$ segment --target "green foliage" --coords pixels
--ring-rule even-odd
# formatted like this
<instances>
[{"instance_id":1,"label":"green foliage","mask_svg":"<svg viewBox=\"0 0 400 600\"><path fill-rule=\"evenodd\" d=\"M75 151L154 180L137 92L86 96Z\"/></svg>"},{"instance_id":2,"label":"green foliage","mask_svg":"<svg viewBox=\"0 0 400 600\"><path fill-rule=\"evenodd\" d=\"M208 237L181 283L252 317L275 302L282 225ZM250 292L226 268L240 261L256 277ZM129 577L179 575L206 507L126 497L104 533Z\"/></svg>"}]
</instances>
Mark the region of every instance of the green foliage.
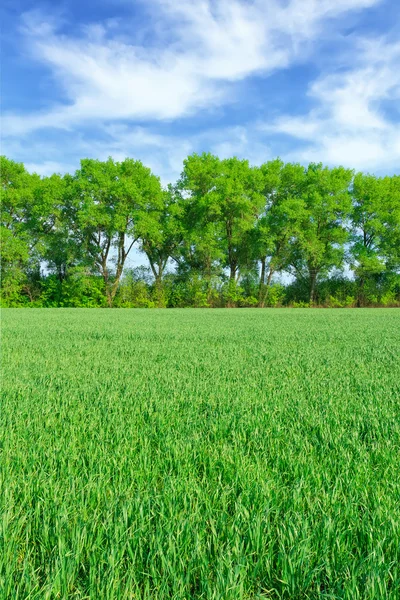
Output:
<instances>
[{"instance_id":1,"label":"green foliage","mask_svg":"<svg viewBox=\"0 0 400 600\"><path fill-rule=\"evenodd\" d=\"M186 306L191 306L197 308L204 308L212 306L218 306L220 303L220 296L218 286L218 280L208 280L203 278L197 273L192 271L188 273L174 275L170 273L165 279L165 288L168 301L167 306L174 308L182 308Z\"/></svg>"},{"instance_id":2,"label":"green foliage","mask_svg":"<svg viewBox=\"0 0 400 600\"><path fill-rule=\"evenodd\" d=\"M284 286L277 283L275 283L268 288L265 300L265 305L269 307L273 307L282 306L285 300L285 293L286 291Z\"/></svg>"},{"instance_id":3,"label":"green foliage","mask_svg":"<svg viewBox=\"0 0 400 600\"><path fill-rule=\"evenodd\" d=\"M72 182L73 204L73 225L78 226L81 241L85 248L89 266L103 277L108 306L112 307L126 260L135 242L152 232L157 231L157 210L162 207L162 193L159 179L139 161L127 159L120 163L114 162L110 157L106 162L90 159L81 160L81 169L77 171ZM110 268L110 253L113 248L115 254L114 258L115 268Z\"/></svg>"},{"instance_id":4,"label":"green foliage","mask_svg":"<svg viewBox=\"0 0 400 600\"><path fill-rule=\"evenodd\" d=\"M253 257L261 263L261 269L258 292L259 306L263 308L268 302L269 288L274 274L290 267L291 250L293 242L300 235L302 222L304 215L304 203L301 196L304 186L305 171L301 165L293 164L285 164L278 159L261 165L261 169L264 179L264 188L265 202L264 209L249 237L249 242L252 247Z\"/></svg>"},{"instance_id":5,"label":"green foliage","mask_svg":"<svg viewBox=\"0 0 400 600\"><path fill-rule=\"evenodd\" d=\"M30 229L32 208L34 204L34 191L39 181L38 176L29 174L21 163L17 163L1 155L0 160L1 204L0 238L1 242L0 264L1 272L1 299L2 305L16 306L24 304L23 290L27 280L27 271L30 265L35 259L35 237Z\"/></svg>"},{"instance_id":6,"label":"green foliage","mask_svg":"<svg viewBox=\"0 0 400 600\"><path fill-rule=\"evenodd\" d=\"M22 164L0 156L2 198L0 231L1 251L1 306L148 307L228 307L297 305L332 306L397 306L400 302L400 289L393 283L400 272L400 176L378 178L339 167L329 168L319 164L302 165L273 160L257 167L235 157L222 160L210 154L193 154L186 159L178 182L163 189L158 178L138 160L126 159L121 162L83 159L79 170L73 175L42 177L27 172ZM151 282L143 274L132 279L126 269L128 257L135 246L145 256L152 274ZM288 273L295 281L282 288L270 289ZM347 277L337 278L337 271L350 269Z\"/></svg>"},{"instance_id":7,"label":"green foliage","mask_svg":"<svg viewBox=\"0 0 400 600\"><path fill-rule=\"evenodd\" d=\"M244 296L244 290L235 280L230 278L222 287L222 295L225 305L229 307L233 307L238 304L243 300Z\"/></svg>"},{"instance_id":8,"label":"green foliage","mask_svg":"<svg viewBox=\"0 0 400 600\"><path fill-rule=\"evenodd\" d=\"M304 271L308 274L310 289L309 301L311 305L316 301L318 278L323 274L327 274L331 269L342 267L344 259L344 245L348 237L345 222L351 210L351 198L349 190L352 179L352 171L341 167L330 169L320 164L310 164L305 171L304 180L300 188L300 194L303 204L303 208L300 223L292 248L292 255L289 262L297 273Z\"/></svg>"},{"instance_id":9,"label":"green foliage","mask_svg":"<svg viewBox=\"0 0 400 600\"><path fill-rule=\"evenodd\" d=\"M26 304L27 300L23 292L28 279L22 268L17 264L8 264L6 269L2 270L1 285L0 307L14 307L23 306Z\"/></svg>"},{"instance_id":10,"label":"green foliage","mask_svg":"<svg viewBox=\"0 0 400 600\"><path fill-rule=\"evenodd\" d=\"M400 177L391 177L378 178L374 176L359 173L354 177L353 190L352 235L353 244L351 248L352 266L359 285L358 301L359 305L371 303L371 294L367 291L373 279L384 273L388 269L398 268L400 264L399 256L400 234Z\"/></svg>"},{"instance_id":11,"label":"green foliage","mask_svg":"<svg viewBox=\"0 0 400 600\"><path fill-rule=\"evenodd\" d=\"M101 277L92 275L89 271L81 266L70 269L69 277L63 280L54 275L49 276L43 280L42 285L43 290L41 296L41 306L46 307L65 307L88 308L104 307L107 306L106 298L104 292L104 282Z\"/></svg>"},{"instance_id":12,"label":"green foliage","mask_svg":"<svg viewBox=\"0 0 400 600\"><path fill-rule=\"evenodd\" d=\"M253 228L264 204L263 189L263 178L261 170L250 166L247 160L240 160L236 158L221 160L217 157L209 154L193 154L184 161L184 168L180 183L180 188L191 195L187 202L193 204L192 214L194 218L193 222L201 229L211 222L215 225L214 232L218 239L218 245L223 254L223 266L230 269L230 280L236 280L240 267L246 265L249 254L246 242L247 238L246 234Z\"/></svg>"},{"instance_id":13,"label":"green foliage","mask_svg":"<svg viewBox=\"0 0 400 600\"><path fill-rule=\"evenodd\" d=\"M399 313L395 310L214 310L3 310L2 353L0 484L0 597L9 599L82 598L116 600L135 598L146 600L187 599L233 600L276 599L397 600L400 596L400 412Z\"/></svg>"},{"instance_id":14,"label":"green foliage","mask_svg":"<svg viewBox=\"0 0 400 600\"><path fill-rule=\"evenodd\" d=\"M147 269L139 267L128 271L124 276L121 283L115 303L115 306L123 308L155 308L155 303L151 296L152 279Z\"/></svg>"}]
</instances>

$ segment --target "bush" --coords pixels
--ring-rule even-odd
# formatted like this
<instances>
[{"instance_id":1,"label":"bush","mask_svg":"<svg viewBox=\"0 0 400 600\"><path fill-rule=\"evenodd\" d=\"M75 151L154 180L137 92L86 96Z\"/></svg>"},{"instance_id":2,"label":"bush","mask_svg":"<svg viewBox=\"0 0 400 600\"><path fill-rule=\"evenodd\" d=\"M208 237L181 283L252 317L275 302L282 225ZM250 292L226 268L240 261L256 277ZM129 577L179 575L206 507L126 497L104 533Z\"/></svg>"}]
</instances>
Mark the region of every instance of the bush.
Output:
<instances>
[{"instance_id":1,"label":"bush","mask_svg":"<svg viewBox=\"0 0 400 600\"><path fill-rule=\"evenodd\" d=\"M310 308L311 306L312 305L308 302L301 301L297 302L294 302L289 305L292 308Z\"/></svg>"},{"instance_id":2,"label":"bush","mask_svg":"<svg viewBox=\"0 0 400 600\"><path fill-rule=\"evenodd\" d=\"M62 281L54 274L48 276L41 281L41 288L40 305L44 307L54 307L58 306L62 307L83 308L101 308L107 305L104 289L104 283L102 278L91 274L83 267L76 267L71 269L67 277Z\"/></svg>"},{"instance_id":3,"label":"bush","mask_svg":"<svg viewBox=\"0 0 400 600\"><path fill-rule=\"evenodd\" d=\"M285 287L282 284L276 283L269 287L265 301L265 305L269 307L275 307L280 306L284 303L286 291Z\"/></svg>"},{"instance_id":4,"label":"bush","mask_svg":"<svg viewBox=\"0 0 400 600\"><path fill-rule=\"evenodd\" d=\"M239 307L256 307L258 304L258 300L256 297L252 296L248 296L244 297L241 297L238 302Z\"/></svg>"},{"instance_id":5,"label":"bush","mask_svg":"<svg viewBox=\"0 0 400 600\"><path fill-rule=\"evenodd\" d=\"M154 308L156 305L152 297L152 290L153 284L151 276L148 270L142 267L140 268L129 270L122 280L115 301L115 306L122 308Z\"/></svg>"}]
</instances>

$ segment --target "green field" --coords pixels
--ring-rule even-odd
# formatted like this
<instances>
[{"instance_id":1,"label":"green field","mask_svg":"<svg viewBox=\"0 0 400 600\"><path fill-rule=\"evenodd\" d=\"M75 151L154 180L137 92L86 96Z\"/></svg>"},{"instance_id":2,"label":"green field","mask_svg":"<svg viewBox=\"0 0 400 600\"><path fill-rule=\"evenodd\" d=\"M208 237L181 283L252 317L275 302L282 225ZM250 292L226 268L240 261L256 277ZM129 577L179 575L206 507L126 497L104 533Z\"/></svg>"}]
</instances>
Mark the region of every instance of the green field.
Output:
<instances>
[{"instance_id":1,"label":"green field","mask_svg":"<svg viewBox=\"0 0 400 600\"><path fill-rule=\"evenodd\" d=\"M265 598L374 600L400 598L400 311L395 309L357 310L161 310L9 309L2 312L2 362L0 533L0 599L216 599L224 600Z\"/></svg>"}]
</instances>

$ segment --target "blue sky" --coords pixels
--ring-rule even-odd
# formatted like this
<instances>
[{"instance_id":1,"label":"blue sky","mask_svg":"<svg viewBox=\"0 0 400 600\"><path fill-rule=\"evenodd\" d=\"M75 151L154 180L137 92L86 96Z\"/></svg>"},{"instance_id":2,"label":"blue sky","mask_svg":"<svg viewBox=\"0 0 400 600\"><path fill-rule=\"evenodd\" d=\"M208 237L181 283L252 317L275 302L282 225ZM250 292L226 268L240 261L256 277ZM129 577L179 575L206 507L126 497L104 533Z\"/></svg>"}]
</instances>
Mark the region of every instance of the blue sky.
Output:
<instances>
[{"instance_id":1,"label":"blue sky","mask_svg":"<svg viewBox=\"0 0 400 600\"><path fill-rule=\"evenodd\" d=\"M28 169L43 174L76 170L82 157L121 159L128 156L140 159L166 182L178 178L184 157L191 152L211 151L222 156L238 155L258 164L277 156L295 162L322 161L330 165L341 164L377 174L400 172L400 0L74 0L44 3L28 0L3 0L1 14L3 24L2 93L2 153L27 165Z\"/></svg>"}]
</instances>

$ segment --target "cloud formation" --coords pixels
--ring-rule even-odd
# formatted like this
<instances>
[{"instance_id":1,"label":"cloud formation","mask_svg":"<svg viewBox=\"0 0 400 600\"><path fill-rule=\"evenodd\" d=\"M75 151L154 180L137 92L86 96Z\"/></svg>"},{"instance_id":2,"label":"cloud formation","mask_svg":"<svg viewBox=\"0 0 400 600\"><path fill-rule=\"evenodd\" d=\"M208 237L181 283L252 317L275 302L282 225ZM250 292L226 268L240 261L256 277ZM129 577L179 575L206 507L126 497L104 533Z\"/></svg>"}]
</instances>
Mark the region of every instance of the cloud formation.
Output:
<instances>
[{"instance_id":1,"label":"cloud formation","mask_svg":"<svg viewBox=\"0 0 400 600\"><path fill-rule=\"evenodd\" d=\"M123 159L126 155L140 158L167 182L175 179L181 170L183 158L190 152L212 151L222 156L237 155L258 164L279 154L284 159L299 162L320 161L374 171L400 171L400 42L370 21L368 27L356 27L364 15L383 13L391 0L118 0L127 10L123 19L116 8L114 19L98 19L93 13L75 23L38 10L22 15L16 38L26 57L40 69L39 78L50 73L53 87L46 98L41 98L43 109L32 111L27 101L19 112L3 105L2 126L3 149L10 157L25 161L29 169L48 174L53 171L74 171L82 156Z\"/></svg>"},{"instance_id":2,"label":"cloud formation","mask_svg":"<svg viewBox=\"0 0 400 600\"><path fill-rule=\"evenodd\" d=\"M306 147L296 155L302 160L323 160L331 164L342 164L361 169L400 169L400 126L398 109L400 97L400 43L380 39L361 42L355 66L333 74L323 75L310 85L309 94L317 106L301 117L282 116L272 125L263 126L263 130L283 133L308 143Z\"/></svg>"},{"instance_id":3,"label":"cloud formation","mask_svg":"<svg viewBox=\"0 0 400 600\"><path fill-rule=\"evenodd\" d=\"M60 24L37 12L24 15L23 34L33 56L51 70L56 82L64 91L66 104L49 106L44 112L23 115L9 114L4 116L3 135L17 135L47 127L67 129L92 120L169 120L192 115L197 111L229 103L234 95L233 84L255 74L267 75L300 59L308 44L318 38L323 24L330 19L377 4L378 0L256 0L149 0L147 7L157 26L151 44L141 44L128 41L128 35L119 36L114 21L82 27L73 35L62 33Z\"/></svg>"}]
</instances>

